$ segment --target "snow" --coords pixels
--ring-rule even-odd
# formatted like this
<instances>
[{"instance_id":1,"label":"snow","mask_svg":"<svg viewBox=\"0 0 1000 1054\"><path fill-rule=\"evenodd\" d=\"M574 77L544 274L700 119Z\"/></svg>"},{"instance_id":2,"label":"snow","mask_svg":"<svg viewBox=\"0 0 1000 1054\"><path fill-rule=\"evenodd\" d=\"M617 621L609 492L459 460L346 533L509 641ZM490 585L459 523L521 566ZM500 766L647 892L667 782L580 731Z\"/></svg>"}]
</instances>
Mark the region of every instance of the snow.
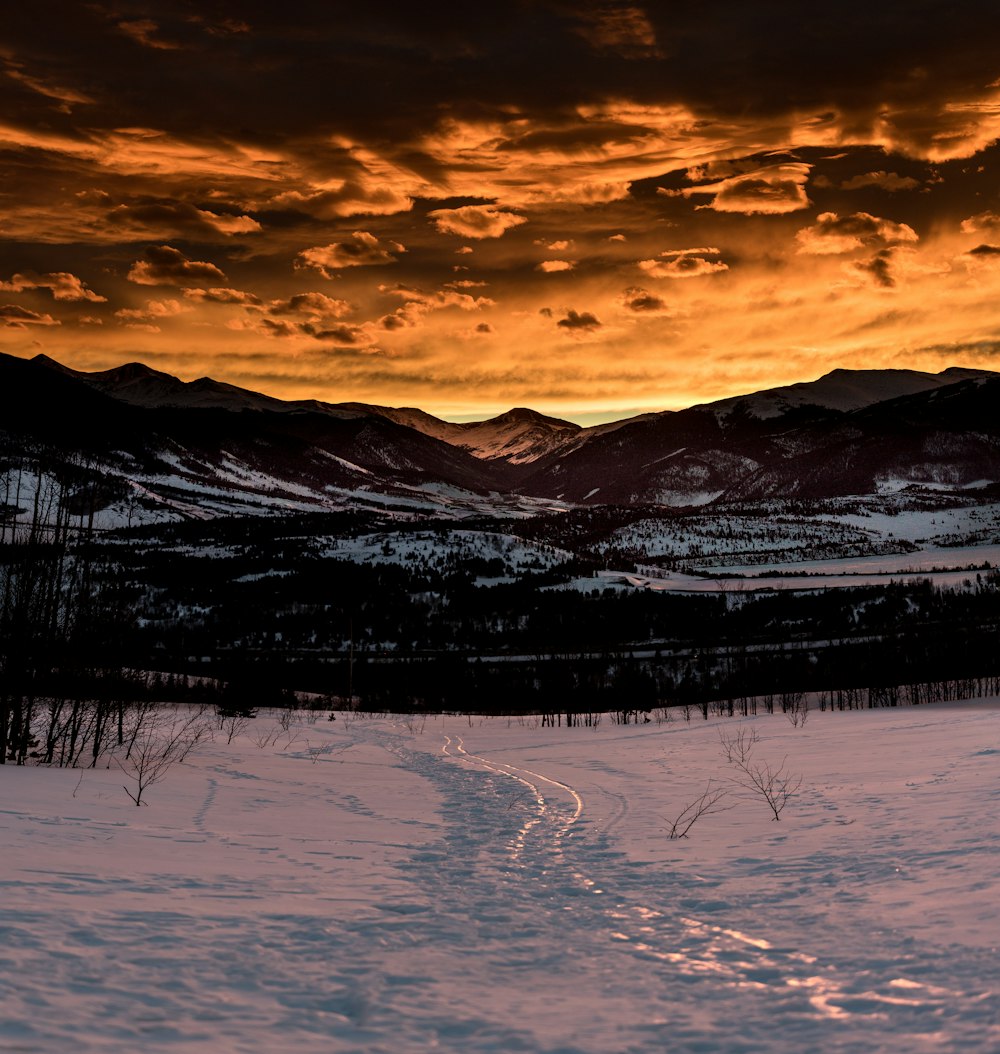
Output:
<instances>
[{"instance_id":1,"label":"snow","mask_svg":"<svg viewBox=\"0 0 1000 1054\"><path fill-rule=\"evenodd\" d=\"M1000 1046L997 990L1000 700L972 704L813 714L797 729L780 715L628 725L545 729L536 719L411 718L301 722L268 746L256 745L274 721L263 715L231 743L207 743L150 790L147 809L130 804L121 772L0 768L1 1047L34 1052L242 1052L535 1052L553 1054L772 1052L993 1052ZM784 765L803 782L776 824L761 803L729 783L734 771L720 751L719 728L756 730L759 759ZM732 789L728 811L703 817L682 841L667 838L669 822L713 779Z\"/></svg>"}]
</instances>

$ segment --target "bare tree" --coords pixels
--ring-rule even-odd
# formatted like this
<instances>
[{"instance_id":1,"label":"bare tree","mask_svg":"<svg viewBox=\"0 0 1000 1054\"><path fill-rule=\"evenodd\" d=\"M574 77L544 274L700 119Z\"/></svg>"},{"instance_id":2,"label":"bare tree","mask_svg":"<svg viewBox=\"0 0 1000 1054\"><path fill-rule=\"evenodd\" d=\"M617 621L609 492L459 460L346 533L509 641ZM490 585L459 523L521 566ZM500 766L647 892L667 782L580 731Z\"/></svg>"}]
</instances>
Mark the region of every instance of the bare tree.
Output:
<instances>
[{"instance_id":1,"label":"bare tree","mask_svg":"<svg viewBox=\"0 0 1000 1054\"><path fill-rule=\"evenodd\" d=\"M786 768L787 756L776 768L766 762L759 763L749 760L738 764L741 776L735 781L754 795L762 798L772 812L774 821L779 821L781 813L788 802L798 791L802 783L802 776L789 773Z\"/></svg>"},{"instance_id":2,"label":"bare tree","mask_svg":"<svg viewBox=\"0 0 1000 1054\"><path fill-rule=\"evenodd\" d=\"M734 806L725 803L730 793L728 789L709 780L705 790L699 797L691 802L672 820L664 818L669 825L669 836L671 840L685 838L692 827L701 817L728 810Z\"/></svg>"},{"instance_id":3,"label":"bare tree","mask_svg":"<svg viewBox=\"0 0 1000 1054\"><path fill-rule=\"evenodd\" d=\"M804 727L809 715L810 709L808 699L804 693L798 693L785 710L786 717L794 728Z\"/></svg>"},{"instance_id":4,"label":"bare tree","mask_svg":"<svg viewBox=\"0 0 1000 1054\"><path fill-rule=\"evenodd\" d=\"M741 724L735 731L726 730L719 726L718 733L723 755L728 763L742 765L749 760L751 753L759 738L757 730Z\"/></svg>"},{"instance_id":5,"label":"bare tree","mask_svg":"<svg viewBox=\"0 0 1000 1054\"><path fill-rule=\"evenodd\" d=\"M160 710L151 719L148 710L144 715L138 730L132 738L129 752L123 757L115 757L119 767L134 784L134 792L127 785L122 787L137 807L144 804L143 795L148 787L161 781L172 766L184 760L198 743L211 735L211 726L202 710L184 713L173 707L170 712Z\"/></svg>"}]
</instances>

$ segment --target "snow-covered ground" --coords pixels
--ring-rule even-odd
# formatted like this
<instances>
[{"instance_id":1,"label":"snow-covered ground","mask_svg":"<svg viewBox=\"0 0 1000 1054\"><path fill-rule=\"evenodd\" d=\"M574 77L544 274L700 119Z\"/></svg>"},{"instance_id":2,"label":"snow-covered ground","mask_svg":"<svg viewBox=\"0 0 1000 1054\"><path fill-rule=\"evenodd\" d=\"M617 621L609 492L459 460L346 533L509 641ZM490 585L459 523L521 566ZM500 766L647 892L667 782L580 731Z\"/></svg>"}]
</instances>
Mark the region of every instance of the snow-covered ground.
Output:
<instances>
[{"instance_id":1,"label":"snow-covered ground","mask_svg":"<svg viewBox=\"0 0 1000 1054\"><path fill-rule=\"evenodd\" d=\"M148 791L148 808L131 805L122 772L0 768L0 1049L28 1052L426 1052L774 1052L992 1052L1000 1049L997 852L1000 848L1000 700L899 710L812 713L803 727L776 716L624 726L548 728L531 719L320 719L258 747L274 720L261 716L235 742L206 744ZM752 756L803 780L776 823L763 803L730 782L737 770L723 758L718 730L756 730ZM682 841L668 838L670 823L712 780L731 791L728 810L703 817Z\"/></svg>"}]
</instances>

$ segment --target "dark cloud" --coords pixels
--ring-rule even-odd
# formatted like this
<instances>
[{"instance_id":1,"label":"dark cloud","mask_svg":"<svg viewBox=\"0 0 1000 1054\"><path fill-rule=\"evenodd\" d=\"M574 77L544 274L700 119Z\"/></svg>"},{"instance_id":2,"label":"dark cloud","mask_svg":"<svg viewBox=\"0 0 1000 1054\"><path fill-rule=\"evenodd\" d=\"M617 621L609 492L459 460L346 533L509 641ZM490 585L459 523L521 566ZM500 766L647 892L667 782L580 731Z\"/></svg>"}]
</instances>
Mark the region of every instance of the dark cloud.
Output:
<instances>
[{"instance_id":1,"label":"dark cloud","mask_svg":"<svg viewBox=\"0 0 1000 1054\"><path fill-rule=\"evenodd\" d=\"M850 266L851 271L863 277L867 277L878 287L889 289L896 287L896 280L893 270L893 251L889 249L883 249L868 259L854 262Z\"/></svg>"},{"instance_id":2,"label":"dark cloud","mask_svg":"<svg viewBox=\"0 0 1000 1054\"><path fill-rule=\"evenodd\" d=\"M666 302L659 297L640 287L630 287L623 292L621 299L621 303L627 310L638 313L661 313L667 310Z\"/></svg>"},{"instance_id":3,"label":"dark cloud","mask_svg":"<svg viewBox=\"0 0 1000 1054\"><path fill-rule=\"evenodd\" d=\"M344 300L332 298L318 292L296 294L285 300L273 300L268 304L267 311L271 316L296 315L318 318L342 318L353 311L353 305Z\"/></svg>"},{"instance_id":4,"label":"dark cloud","mask_svg":"<svg viewBox=\"0 0 1000 1054\"><path fill-rule=\"evenodd\" d=\"M133 264L127 275L128 281L142 285L183 285L196 284L206 281L226 280L226 276L219 268L210 262L189 260L182 252L168 245L148 247L144 252L144 259Z\"/></svg>"},{"instance_id":5,"label":"dark cloud","mask_svg":"<svg viewBox=\"0 0 1000 1054\"><path fill-rule=\"evenodd\" d=\"M875 187L890 192L894 192L910 190L920 187L920 181L908 176L901 176L895 172L875 171L853 176L839 185L845 190L855 190L867 187Z\"/></svg>"},{"instance_id":6,"label":"dark cloud","mask_svg":"<svg viewBox=\"0 0 1000 1054\"><path fill-rule=\"evenodd\" d=\"M968 251L967 255L976 256L991 256L1000 255L1000 246L985 243L979 245Z\"/></svg>"},{"instance_id":7,"label":"dark cloud","mask_svg":"<svg viewBox=\"0 0 1000 1054\"><path fill-rule=\"evenodd\" d=\"M221 236L226 237L256 233L262 230L260 223L245 214L234 215L215 212L179 201L151 201L143 203L117 205L106 213L106 222L120 231L123 239L131 237L139 239L151 236L166 237L177 235L214 240Z\"/></svg>"},{"instance_id":8,"label":"dark cloud","mask_svg":"<svg viewBox=\"0 0 1000 1054\"><path fill-rule=\"evenodd\" d=\"M580 312L570 309L565 317L557 322L557 326L572 331L593 331L602 325L598 318L590 312Z\"/></svg>"},{"instance_id":9,"label":"dark cloud","mask_svg":"<svg viewBox=\"0 0 1000 1054\"><path fill-rule=\"evenodd\" d=\"M57 326L61 325L59 320L54 319L51 315L39 313L13 304L0 305L0 323L11 328L24 328L28 326Z\"/></svg>"}]
</instances>

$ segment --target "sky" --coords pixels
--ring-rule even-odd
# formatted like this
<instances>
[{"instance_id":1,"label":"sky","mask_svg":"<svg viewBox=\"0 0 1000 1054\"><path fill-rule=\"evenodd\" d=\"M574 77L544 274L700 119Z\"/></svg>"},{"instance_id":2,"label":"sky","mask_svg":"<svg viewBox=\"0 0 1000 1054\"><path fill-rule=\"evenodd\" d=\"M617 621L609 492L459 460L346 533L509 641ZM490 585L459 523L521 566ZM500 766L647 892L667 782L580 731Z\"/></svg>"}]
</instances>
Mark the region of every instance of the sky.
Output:
<instances>
[{"instance_id":1,"label":"sky","mask_svg":"<svg viewBox=\"0 0 1000 1054\"><path fill-rule=\"evenodd\" d=\"M522 405L583 422L673 408L818 376L834 368L994 367L1000 351L1000 13L993 2L840 3L834 6L719 0L710 5L573 0L479 0L474 4L108 0L94 3L41 0L5 15L0 50L0 350L26 358L43 352L77 369L98 370L137 360L189 380L205 375L277 396L415 406L449 418L483 417Z\"/></svg>"}]
</instances>

